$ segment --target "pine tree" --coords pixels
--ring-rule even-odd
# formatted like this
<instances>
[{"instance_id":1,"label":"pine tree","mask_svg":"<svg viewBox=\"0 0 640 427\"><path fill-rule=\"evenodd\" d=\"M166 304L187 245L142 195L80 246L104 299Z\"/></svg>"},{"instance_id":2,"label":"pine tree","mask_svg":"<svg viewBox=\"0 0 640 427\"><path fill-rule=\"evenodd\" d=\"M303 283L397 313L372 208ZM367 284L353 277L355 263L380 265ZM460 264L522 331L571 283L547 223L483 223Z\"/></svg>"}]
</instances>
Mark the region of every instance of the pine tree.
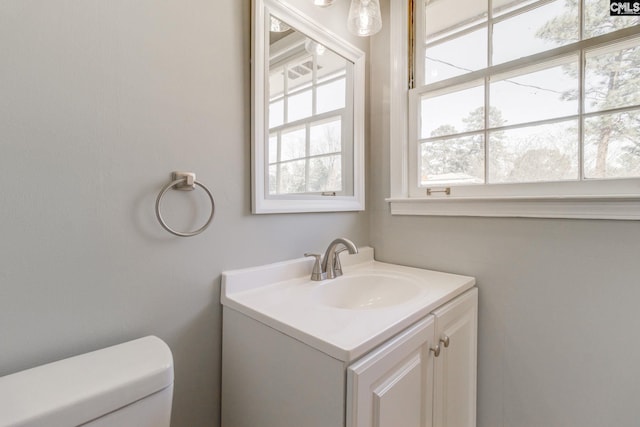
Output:
<instances>
[{"instance_id":1,"label":"pine tree","mask_svg":"<svg viewBox=\"0 0 640 427\"><path fill-rule=\"evenodd\" d=\"M585 77L585 110L589 112L604 111L609 109L640 104L640 92L637 88L640 83L640 46L631 46L606 53L588 55ZM640 150L640 114L631 112L615 114L604 114L591 117L584 122L585 150L587 145L595 145L595 163L585 167L591 178L604 178L614 174L618 176L628 175L637 168L638 160L633 158ZM585 24L584 37L592 37L616 31L623 28L640 25L640 17L609 17L609 0L595 2L585 1L584 20ZM537 37L561 44L575 32L575 24L579 11L579 0L566 0L564 14L552 19L537 31ZM618 156L617 160L625 170L619 171L611 171L610 147L616 142L623 145L623 155ZM563 93L563 98L575 100L580 95L575 91ZM576 72L568 67L564 70L577 79Z\"/></svg>"}]
</instances>

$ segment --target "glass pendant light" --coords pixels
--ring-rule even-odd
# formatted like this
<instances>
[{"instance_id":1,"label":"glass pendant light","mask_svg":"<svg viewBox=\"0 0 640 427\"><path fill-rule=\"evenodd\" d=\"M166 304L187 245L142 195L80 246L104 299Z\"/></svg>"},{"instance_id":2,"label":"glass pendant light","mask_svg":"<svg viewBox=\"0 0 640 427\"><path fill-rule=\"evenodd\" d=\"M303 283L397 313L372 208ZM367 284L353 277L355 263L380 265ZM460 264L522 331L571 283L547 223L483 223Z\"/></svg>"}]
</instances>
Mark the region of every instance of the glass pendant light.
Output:
<instances>
[{"instance_id":1,"label":"glass pendant light","mask_svg":"<svg viewBox=\"0 0 640 427\"><path fill-rule=\"evenodd\" d=\"M309 38L307 38L305 42L305 50L309 53L314 55L321 56L326 52L326 47L323 45Z\"/></svg>"},{"instance_id":2,"label":"glass pendant light","mask_svg":"<svg viewBox=\"0 0 640 427\"><path fill-rule=\"evenodd\" d=\"M273 16L270 16L270 32L283 32L287 31L291 29L291 27Z\"/></svg>"},{"instance_id":3,"label":"glass pendant light","mask_svg":"<svg viewBox=\"0 0 640 427\"><path fill-rule=\"evenodd\" d=\"M352 34L363 37L372 35L381 30L382 24L380 8L378 0L352 0L348 16L347 27Z\"/></svg>"},{"instance_id":4,"label":"glass pendant light","mask_svg":"<svg viewBox=\"0 0 640 427\"><path fill-rule=\"evenodd\" d=\"M330 6L333 2L335 0L313 0L314 5L321 7L325 7Z\"/></svg>"}]
</instances>

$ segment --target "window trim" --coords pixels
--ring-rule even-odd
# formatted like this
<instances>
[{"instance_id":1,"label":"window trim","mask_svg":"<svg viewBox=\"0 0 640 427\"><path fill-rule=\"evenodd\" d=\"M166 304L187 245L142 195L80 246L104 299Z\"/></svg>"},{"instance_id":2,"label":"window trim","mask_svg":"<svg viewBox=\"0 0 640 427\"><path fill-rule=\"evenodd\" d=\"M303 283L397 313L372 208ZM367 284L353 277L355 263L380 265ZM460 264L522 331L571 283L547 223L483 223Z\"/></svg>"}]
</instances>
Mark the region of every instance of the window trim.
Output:
<instances>
[{"instance_id":1,"label":"window trim","mask_svg":"<svg viewBox=\"0 0 640 427\"><path fill-rule=\"evenodd\" d=\"M481 196L462 196L448 195L444 192L437 192L430 196L410 194L409 117L409 86L410 76L407 38L411 39L414 29L409 23L410 11L412 0L391 2L389 39L390 45L390 84L391 88L390 111L390 197L385 200L390 204L391 215L464 216L553 218L633 220L640 220L640 179L612 180L598 181L603 190L602 194L579 194L506 195L497 193ZM627 185L616 193L604 191L621 181ZM514 190L520 184L504 184L493 187L510 187ZM606 40L607 35L602 35L600 40ZM505 67L504 63L493 67Z\"/></svg>"},{"instance_id":2,"label":"window trim","mask_svg":"<svg viewBox=\"0 0 640 427\"><path fill-rule=\"evenodd\" d=\"M409 198L403 197L385 199L390 203L392 215L458 216L491 217L563 218L568 219L599 219L622 220L640 220L640 197L636 195L607 195L603 196L522 197L480 197L434 198L430 199L422 198Z\"/></svg>"}]
</instances>

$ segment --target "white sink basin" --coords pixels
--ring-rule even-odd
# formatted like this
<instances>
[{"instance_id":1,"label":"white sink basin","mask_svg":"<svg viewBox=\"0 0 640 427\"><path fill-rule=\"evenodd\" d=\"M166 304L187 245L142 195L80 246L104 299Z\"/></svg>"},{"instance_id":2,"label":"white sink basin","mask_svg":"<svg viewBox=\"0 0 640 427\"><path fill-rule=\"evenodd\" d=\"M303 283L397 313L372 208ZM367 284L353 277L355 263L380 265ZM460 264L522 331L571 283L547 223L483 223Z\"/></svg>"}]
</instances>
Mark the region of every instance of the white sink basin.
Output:
<instances>
[{"instance_id":1,"label":"white sink basin","mask_svg":"<svg viewBox=\"0 0 640 427\"><path fill-rule=\"evenodd\" d=\"M348 362L353 361L428 314L443 303L473 287L475 278L379 262L374 260L373 248L360 247L358 255L341 254L343 275L335 279L320 281L310 281L313 259L302 258L256 267L224 272L222 280L221 301L225 310L234 310L275 329L341 361Z\"/></svg>"},{"instance_id":2,"label":"white sink basin","mask_svg":"<svg viewBox=\"0 0 640 427\"><path fill-rule=\"evenodd\" d=\"M423 289L412 279L396 275L384 274L353 274L348 276L343 276L318 286L313 292L313 296L320 303L333 307L345 309L373 309L387 307L403 303L419 295Z\"/></svg>"}]
</instances>

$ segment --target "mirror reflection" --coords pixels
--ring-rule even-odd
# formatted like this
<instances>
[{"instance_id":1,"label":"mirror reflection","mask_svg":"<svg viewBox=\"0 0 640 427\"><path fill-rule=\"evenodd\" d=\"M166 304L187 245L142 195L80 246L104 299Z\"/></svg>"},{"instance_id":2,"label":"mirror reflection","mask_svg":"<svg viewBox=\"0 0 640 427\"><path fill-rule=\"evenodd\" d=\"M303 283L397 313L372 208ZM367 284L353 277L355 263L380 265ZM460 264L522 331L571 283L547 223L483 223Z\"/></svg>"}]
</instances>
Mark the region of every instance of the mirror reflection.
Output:
<instances>
[{"instance_id":1,"label":"mirror reflection","mask_svg":"<svg viewBox=\"0 0 640 427\"><path fill-rule=\"evenodd\" d=\"M353 195L353 134L353 86L354 64L296 29L276 16L270 15L268 33L268 90L266 126L269 130L265 150L265 187L267 197L285 197L289 195L312 194L327 196Z\"/></svg>"}]
</instances>

